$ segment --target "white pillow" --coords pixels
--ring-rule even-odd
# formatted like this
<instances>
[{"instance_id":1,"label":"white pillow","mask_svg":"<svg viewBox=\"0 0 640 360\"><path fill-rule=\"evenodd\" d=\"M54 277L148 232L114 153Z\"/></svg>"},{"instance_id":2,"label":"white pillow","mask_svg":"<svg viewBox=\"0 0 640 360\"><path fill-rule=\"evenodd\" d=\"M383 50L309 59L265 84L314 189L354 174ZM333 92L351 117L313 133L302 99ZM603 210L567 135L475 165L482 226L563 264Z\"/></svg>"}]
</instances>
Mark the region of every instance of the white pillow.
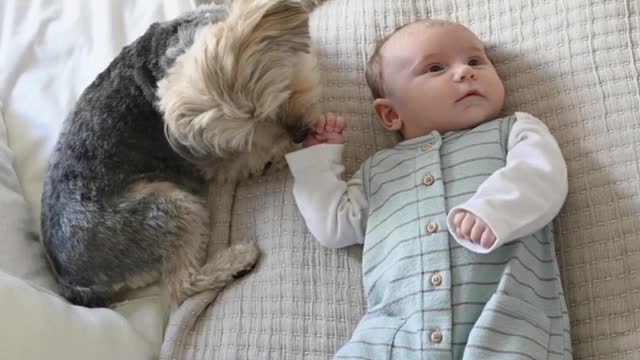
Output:
<instances>
[{"instance_id":1,"label":"white pillow","mask_svg":"<svg viewBox=\"0 0 640 360\"><path fill-rule=\"evenodd\" d=\"M123 315L109 309L92 309L71 305L55 294L32 287L25 282L8 274L0 272L0 352L2 359L34 360L38 359L61 360L102 360L125 359L140 360L157 358L160 343L149 341L132 326Z\"/></svg>"},{"instance_id":2,"label":"white pillow","mask_svg":"<svg viewBox=\"0 0 640 360\"><path fill-rule=\"evenodd\" d=\"M23 196L22 191L13 167L15 156L7 144L6 128L2 116L2 104L0 101L0 270L7 272L45 288L52 289L56 286L45 259L43 249L35 232L28 205Z\"/></svg>"}]
</instances>

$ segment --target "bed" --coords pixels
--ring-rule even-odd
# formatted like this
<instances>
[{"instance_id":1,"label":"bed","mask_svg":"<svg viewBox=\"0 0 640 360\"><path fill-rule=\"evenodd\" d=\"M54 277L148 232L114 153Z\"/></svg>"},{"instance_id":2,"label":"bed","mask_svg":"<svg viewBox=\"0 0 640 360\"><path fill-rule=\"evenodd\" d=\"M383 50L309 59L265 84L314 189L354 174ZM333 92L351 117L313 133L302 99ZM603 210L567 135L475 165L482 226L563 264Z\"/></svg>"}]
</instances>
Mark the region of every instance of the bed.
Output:
<instances>
[{"instance_id":1,"label":"bed","mask_svg":"<svg viewBox=\"0 0 640 360\"><path fill-rule=\"evenodd\" d=\"M144 31L151 22L171 19L205 1L147 0L84 1L80 0L5 0L0 3L0 297L0 352L2 359L327 359L347 340L364 311L359 247L337 250L323 248L310 236L292 198L292 178L286 170L242 183L210 201L214 209L211 247L239 241L256 241L263 254L257 268L219 294L203 293L193 297L173 312L161 301L157 287L144 288L110 309L87 309L69 305L55 293L55 286L38 241L41 186L47 160L65 116L81 92L121 49ZM310 25L313 49L319 60L323 88L322 109L345 113L348 123L345 163L350 174L366 157L396 141L375 121L363 75L365 61L376 39L398 25L418 18L431 17L461 21L483 38L507 90L507 111L528 111L545 121L558 141L569 167L570 194L554 225L560 269L572 326L572 349L575 359L639 359L640 347L640 3L628 0L479 1L461 0L326 0L311 12Z\"/></svg>"}]
</instances>

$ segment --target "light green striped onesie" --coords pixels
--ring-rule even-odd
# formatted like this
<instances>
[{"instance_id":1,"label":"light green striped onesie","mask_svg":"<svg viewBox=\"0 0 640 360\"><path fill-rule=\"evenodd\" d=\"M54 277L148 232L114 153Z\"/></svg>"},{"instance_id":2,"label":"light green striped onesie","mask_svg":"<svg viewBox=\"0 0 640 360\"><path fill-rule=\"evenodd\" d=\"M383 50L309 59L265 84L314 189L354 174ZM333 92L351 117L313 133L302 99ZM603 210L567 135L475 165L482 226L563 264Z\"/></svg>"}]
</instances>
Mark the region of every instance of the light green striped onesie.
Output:
<instances>
[{"instance_id":1,"label":"light green striped onesie","mask_svg":"<svg viewBox=\"0 0 640 360\"><path fill-rule=\"evenodd\" d=\"M481 198L478 212L483 213L499 240L490 251L476 248L468 242L456 240L448 230L451 225L450 212L460 205L468 204L474 211L474 195L495 190L481 188L492 175L506 166L511 130L519 116L532 123L536 119L527 114L519 114L488 122L470 130L441 135L436 132L399 143L392 149L380 151L366 161L357 176L365 197L363 201L354 194L353 183L346 185L337 207L339 213L352 204L363 203L347 209L348 216L357 217L357 208L365 214L354 222L366 221L363 255L363 282L368 304L368 311L357 327L350 341L337 352L337 359L571 359L569 324L554 248L553 235L549 225L540 225L523 236L512 237L520 230L502 230L500 217L492 218L491 212L483 209L501 205ZM310 196L297 183L306 181L304 173L309 173L309 160L303 170L298 159L288 158L296 183L293 190L304 217L319 217L318 209L311 211ZM523 130L525 143L535 136ZM519 217L516 206L506 217ZM563 202L567 190L558 189ZM510 195L507 184L504 193Z\"/></svg>"}]
</instances>

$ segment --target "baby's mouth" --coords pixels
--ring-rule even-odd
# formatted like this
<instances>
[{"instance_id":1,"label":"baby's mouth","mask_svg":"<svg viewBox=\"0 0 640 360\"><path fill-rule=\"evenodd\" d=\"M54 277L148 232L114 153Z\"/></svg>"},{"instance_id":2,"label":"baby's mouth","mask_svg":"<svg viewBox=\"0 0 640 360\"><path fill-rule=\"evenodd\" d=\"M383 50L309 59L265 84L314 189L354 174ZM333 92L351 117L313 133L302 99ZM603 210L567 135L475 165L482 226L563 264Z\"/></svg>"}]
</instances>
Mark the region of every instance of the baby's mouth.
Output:
<instances>
[{"instance_id":1,"label":"baby's mouth","mask_svg":"<svg viewBox=\"0 0 640 360\"><path fill-rule=\"evenodd\" d=\"M482 96L479 91L472 89L473 90L468 90L463 96L456 100L456 102L458 102L470 97L473 97Z\"/></svg>"}]
</instances>

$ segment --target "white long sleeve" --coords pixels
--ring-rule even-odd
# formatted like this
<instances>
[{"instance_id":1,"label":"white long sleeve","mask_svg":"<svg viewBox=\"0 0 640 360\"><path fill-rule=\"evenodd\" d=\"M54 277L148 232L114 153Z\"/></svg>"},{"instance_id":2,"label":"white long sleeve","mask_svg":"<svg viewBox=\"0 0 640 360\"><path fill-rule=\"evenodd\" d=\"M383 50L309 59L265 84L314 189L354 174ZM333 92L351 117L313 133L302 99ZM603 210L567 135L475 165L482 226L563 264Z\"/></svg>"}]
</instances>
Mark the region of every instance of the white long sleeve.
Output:
<instances>
[{"instance_id":1,"label":"white long sleeve","mask_svg":"<svg viewBox=\"0 0 640 360\"><path fill-rule=\"evenodd\" d=\"M467 201L449 212L448 219L449 231L460 244L477 253L487 253L507 242L533 233L551 222L561 209L568 191L567 167L557 143L545 125L533 116L525 113L516 113L517 119L513 126L508 139L508 152L505 167L492 174L478 189L475 195ZM466 210L481 218L493 231L497 239L491 248L486 249L469 241L458 239L455 233L454 216L459 210Z\"/></svg>"},{"instance_id":2,"label":"white long sleeve","mask_svg":"<svg viewBox=\"0 0 640 360\"><path fill-rule=\"evenodd\" d=\"M293 193L298 207L310 231L318 241L326 247L337 248L363 243L367 219L368 205L362 184L360 170L347 182L341 179L344 169L342 159L343 145L331 144L323 144L306 148L286 155L286 159L294 179Z\"/></svg>"}]
</instances>

